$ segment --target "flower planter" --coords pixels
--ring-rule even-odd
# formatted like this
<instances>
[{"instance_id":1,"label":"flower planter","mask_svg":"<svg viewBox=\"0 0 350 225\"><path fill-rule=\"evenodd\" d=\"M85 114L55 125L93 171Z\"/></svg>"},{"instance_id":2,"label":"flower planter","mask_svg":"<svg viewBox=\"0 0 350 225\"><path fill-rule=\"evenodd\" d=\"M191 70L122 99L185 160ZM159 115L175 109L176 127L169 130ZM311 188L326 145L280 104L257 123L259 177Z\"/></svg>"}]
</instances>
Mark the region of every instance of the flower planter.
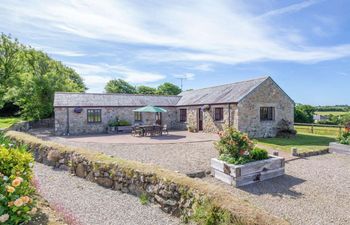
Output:
<instances>
[{"instance_id":1,"label":"flower planter","mask_svg":"<svg viewBox=\"0 0 350 225\"><path fill-rule=\"evenodd\" d=\"M349 154L350 156L350 145L346 145L335 142L331 142L329 146L329 151L332 153Z\"/></svg>"},{"instance_id":2,"label":"flower planter","mask_svg":"<svg viewBox=\"0 0 350 225\"><path fill-rule=\"evenodd\" d=\"M118 132L131 133L132 129L132 126L118 126L117 129Z\"/></svg>"},{"instance_id":3,"label":"flower planter","mask_svg":"<svg viewBox=\"0 0 350 225\"><path fill-rule=\"evenodd\" d=\"M236 187L242 186L266 180L283 175L285 171L284 169L285 165L284 158L270 155L269 159L252 162L241 165L230 164L212 157L211 161L212 175L216 178L228 184L232 185Z\"/></svg>"}]
</instances>

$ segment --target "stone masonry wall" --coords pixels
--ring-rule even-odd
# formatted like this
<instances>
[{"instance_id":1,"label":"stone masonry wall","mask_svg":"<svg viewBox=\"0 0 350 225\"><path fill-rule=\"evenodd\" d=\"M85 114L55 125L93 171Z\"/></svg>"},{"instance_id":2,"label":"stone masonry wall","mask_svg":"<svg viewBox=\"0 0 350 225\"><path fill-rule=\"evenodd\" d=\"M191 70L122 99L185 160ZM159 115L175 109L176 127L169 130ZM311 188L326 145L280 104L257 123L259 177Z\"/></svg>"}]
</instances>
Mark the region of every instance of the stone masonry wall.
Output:
<instances>
[{"instance_id":1,"label":"stone masonry wall","mask_svg":"<svg viewBox=\"0 0 350 225\"><path fill-rule=\"evenodd\" d=\"M276 136L277 130L277 123L283 119L294 122L294 102L274 83L271 79L267 79L267 80L245 98L238 104L238 130L248 133L250 137L272 137ZM275 119L272 121L260 121L260 107L275 107Z\"/></svg>"},{"instance_id":2,"label":"stone masonry wall","mask_svg":"<svg viewBox=\"0 0 350 225\"><path fill-rule=\"evenodd\" d=\"M237 105L233 104L224 104L220 105L211 105L209 109L203 111L203 131L206 132L211 133L215 133L230 125L236 127L237 129L237 114L238 116L237 109ZM198 120L198 116L199 110L202 106L189 106L187 107L178 107L178 109L187 109L187 120L186 125L190 126L197 129L199 128ZM222 121L215 121L214 118L215 108L219 108L217 107L223 108L224 118ZM230 106L230 111L229 109Z\"/></svg>"},{"instance_id":3,"label":"stone masonry wall","mask_svg":"<svg viewBox=\"0 0 350 225\"><path fill-rule=\"evenodd\" d=\"M116 118L117 117L121 120L128 120L131 124L140 123L139 121L135 121L134 116L133 110L139 107L84 107L81 113L75 113L73 107L68 108L69 114L69 133L73 135L84 134L103 133L107 131L108 122ZM63 108L55 108L55 134L60 135L66 133L67 129L67 108ZM175 107L162 107L168 111L162 114L162 125L166 124L171 129L177 127L177 112ZM87 123L87 109L101 109L102 123ZM155 113L142 113L142 124L151 124L155 123Z\"/></svg>"},{"instance_id":4,"label":"stone masonry wall","mask_svg":"<svg viewBox=\"0 0 350 225\"><path fill-rule=\"evenodd\" d=\"M161 209L165 212L181 218L186 221L193 215L197 207L203 207L202 204L207 209L213 208L216 211L203 211L200 216L209 217L226 214L230 215L233 225L238 221L243 225L251 225L255 224L264 225L285 225L290 224L285 221L256 208L243 200L238 199L225 189L217 185L211 184L197 179L193 179L181 174L152 165L139 163L121 159L113 158L103 154L72 147L68 147L58 144L44 141L30 135L19 132L11 131L6 133L6 137L11 139L15 146L25 144L27 150L32 152L36 161L57 168L70 171L72 174L110 189L139 196L143 195L147 197L149 201L160 206Z\"/></svg>"}]
</instances>

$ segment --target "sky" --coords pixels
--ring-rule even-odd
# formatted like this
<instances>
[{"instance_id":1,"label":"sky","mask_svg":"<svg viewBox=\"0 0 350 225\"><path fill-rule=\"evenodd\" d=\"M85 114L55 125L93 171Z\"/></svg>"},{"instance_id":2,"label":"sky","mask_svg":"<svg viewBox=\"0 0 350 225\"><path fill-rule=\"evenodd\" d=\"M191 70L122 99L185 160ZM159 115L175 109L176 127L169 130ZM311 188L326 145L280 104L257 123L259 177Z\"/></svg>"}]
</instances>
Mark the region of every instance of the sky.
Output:
<instances>
[{"instance_id":1,"label":"sky","mask_svg":"<svg viewBox=\"0 0 350 225\"><path fill-rule=\"evenodd\" d=\"M346 0L223 0L102 0L28 0L24 1L10 0L0 0L0 32L16 37L20 42L46 52L53 58L76 70L83 78L90 92L103 92L105 84L111 79L121 78L135 85L146 85L154 87L165 82L170 82L180 85L180 78L184 78L183 89L194 89L223 84L265 76L271 76L296 103L319 105L350 104L350 13L350 1Z\"/></svg>"}]
</instances>

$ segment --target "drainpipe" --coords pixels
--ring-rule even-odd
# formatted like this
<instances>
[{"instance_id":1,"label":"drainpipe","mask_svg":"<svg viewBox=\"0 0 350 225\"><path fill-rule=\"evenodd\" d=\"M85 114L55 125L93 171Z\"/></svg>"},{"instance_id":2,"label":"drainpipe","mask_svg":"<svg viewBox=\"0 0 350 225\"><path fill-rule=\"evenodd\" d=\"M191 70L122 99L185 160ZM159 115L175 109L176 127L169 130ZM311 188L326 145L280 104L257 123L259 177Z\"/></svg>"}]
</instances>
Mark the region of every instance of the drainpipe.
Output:
<instances>
[{"instance_id":1,"label":"drainpipe","mask_svg":"<svg viewBox=\"0 0 350 225\"><path fill-rule=\"evenodd\" d=\"M231 127L231 105L229 102L228 107L228 117L229 115L228 122L229 120L228 124L229 122L229 127Z\"/></svg>"},{"instance_id":2,"label":"drainpipe","mask_svg":"<svg viewBox=\"0 0 350 225\"><path fill-rule=\"evenodd\" d=\"M67 118L67 122L66 135L69 135L69 124L70 126L69 121L69 109L70 108L66 107Z\"/></svg>"}]
</instances>

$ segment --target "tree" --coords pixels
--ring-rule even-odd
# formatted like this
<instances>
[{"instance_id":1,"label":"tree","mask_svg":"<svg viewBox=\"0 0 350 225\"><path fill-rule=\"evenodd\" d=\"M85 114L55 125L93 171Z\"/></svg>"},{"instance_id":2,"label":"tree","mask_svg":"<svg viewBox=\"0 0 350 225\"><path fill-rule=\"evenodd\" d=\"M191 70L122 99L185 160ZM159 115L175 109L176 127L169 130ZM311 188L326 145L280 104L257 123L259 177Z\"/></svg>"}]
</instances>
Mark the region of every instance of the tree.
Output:
<instances>
[{"instance_id":1,"label":"tree","mask_svg":"<svg viewBox=\"0 0 350 225\"><path fill-rule=\"evenodd\" d=\"M18 75L21 69L21 54L23 47L16 39L12 41L11 37L6 35L2 33L0 37L0 108L2 108L4 104L11 101L12 96L8 95L8 89L14 86L18 81Z\"/></svg>"},{"instance_id":2,"label":"tree","mask_svg":"<svg viewBox=\"0 0 350 225\"><path fill-rule=\"evenodd\" d=\"M161 95L177 95L181 93L181 89L177 86L171 83L167 82L160 85L159 85L157 89L157 93Z\"/></svg>"},{"instance_id":3,"label":"tree","mask_svg":"<svg viewBox=\"0 0 350 225\"><path fill-rule=\"evenodd\" d=\"M150 94L154 95L157 94L157 89L155 88L150 87L143 85L139 86L137 88L137 93L140 94Z\"/></svg>"},{"instance_id":4,"label":"tree","mask_svg":"<svg viewBox=\"0 0 350 225\"><path fill-rule=\"evenodd\" d=\"M108 93L122 93L133 94L137 93L137 91L135 87L131 85L127 82L121 79L113 79L115 80L111 80L106 84L105 89L105 91Z\"/></svg>"},{"instance_id":5,"label":"tree","mask_svg":"<svg viewBox=\"0 0 350 225\"><path fill-rule=\"evenodd\" d=\"M297 104L295 108L295 122L302 123L313 123L314 121L313 116L315 112L315 108L313 106L309 105Z\"/></svg>"},{"instance_id":6,"label":"tree","mask_svg":"<svg viewBox=\"0 0 350 225\"><path fill-rule=\"evenodd\" d=\"M31 120L44 118L52 116L53 112L53 103L54 93L58 91L75 92L84 92L86 88L81 77L72 69L65 66L60 62L54 60L44 53L20 44L16 39L12 40L10 36L2 34L0 38L0 109L4 106L18 106L22 117Z\"/></svg>"},{"instance_id":7,"label":"tree","mask_svg":"<svg viewBox=\"0 0 350 225\"><path fill-rule=\"evenodd\" d=\"M27 64L26 71L21 74L20 78L21 84L21 88L16 95L16 103L21 109L21 116L28 119L40 119L52 116L53 112L53 107L54 93L58 91L65 92L82 92L86 90L82 80L78 74L73 70L64 66L59 62L51 59L43 52L32 49L27 49L26 54Z\"/></svg>"}]
</instances>

